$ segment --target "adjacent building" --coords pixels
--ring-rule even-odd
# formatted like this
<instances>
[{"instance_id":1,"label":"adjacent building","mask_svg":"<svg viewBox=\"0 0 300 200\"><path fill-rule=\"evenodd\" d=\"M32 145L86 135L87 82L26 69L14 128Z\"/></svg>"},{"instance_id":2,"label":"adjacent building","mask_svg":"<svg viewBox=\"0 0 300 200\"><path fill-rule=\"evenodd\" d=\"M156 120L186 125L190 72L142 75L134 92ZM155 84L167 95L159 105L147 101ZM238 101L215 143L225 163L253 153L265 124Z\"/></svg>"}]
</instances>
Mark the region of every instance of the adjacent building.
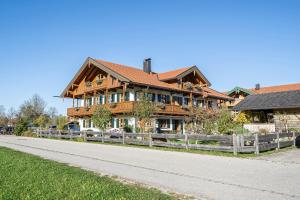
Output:
<instances>
[{"instance_id":1,"label":"adjacent building","mask_svg":"<svg viewBox=\"0 0 300 200\"><path fill-rule=\"evenodd\" d=\"M230 104L234 105L232 109L236 111L242 111L246 112L251 116L251 120L254 124L252 126L246 125L251 130L258 131L257 129L268 129L268 131L286 131L290 129L296 130L300 130L300 84L290 84L286 85L282 85L278 86L266 87L260 88L258 84L255 89L245 89L237 87L233 90L227 93L236 100Z\"/></svg>"},{"instance_id":2,"label":"adjacent building","mask_svg":"<svg viewBox=\"0 0 300 200\"><path fill-rule=\"evenodd\" d=\"M70 119L74 121L78 121L81 130L97 130L93 125L91 118L97 105L102 104L108 107L113 114L113 118L109 125L110 128L124 128L126 125L132 127L133 131L139 126L139 122L133 115L136 102L139 101L140 94L146 94L155 103L156 107L152 122L146 125L148 129L152 129L157 132L169 132L180 133L184 132L185 122L185 118L191 116L195 109L200 107L204 109L218 109L228 101L233 99L225 94L216 91L210 88L211 84L198 68L197 66L192 66L174 70L163 73L156 73L151 70L151 59L145 59L143 63L143 70L136 68L96 59L87 58L79 70L61 94L61 98L69 98L73 99L73 106L67 110L67 114Z\"/></svg>"}]
</instances>

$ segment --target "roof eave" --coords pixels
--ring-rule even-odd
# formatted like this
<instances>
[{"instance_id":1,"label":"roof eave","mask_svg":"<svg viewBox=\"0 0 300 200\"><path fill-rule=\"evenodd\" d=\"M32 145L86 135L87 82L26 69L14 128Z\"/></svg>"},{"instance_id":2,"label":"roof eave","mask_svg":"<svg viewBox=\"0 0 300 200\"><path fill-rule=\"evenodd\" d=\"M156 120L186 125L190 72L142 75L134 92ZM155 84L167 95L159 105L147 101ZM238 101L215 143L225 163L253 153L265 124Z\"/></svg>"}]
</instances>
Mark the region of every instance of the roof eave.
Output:
<instances>
[{"instance_id":1,"label":"roof eave","mask_svg":"<svg viewBox=\"0 0 300 200\"><path fill-rule=\"evenodd\" d=\"M92 64L97 67L110 74L113 76L117 77L120 81L129 82L127 83L132 82L129 79L112 70L106 66L89 57L88 57L82 65L71 81L69 83L65 89L63 91L60 96L62 98L66 97L67 93L72 86L74 82L79 76L85 68L87 65Z\"/></svg>"}]
</instances>

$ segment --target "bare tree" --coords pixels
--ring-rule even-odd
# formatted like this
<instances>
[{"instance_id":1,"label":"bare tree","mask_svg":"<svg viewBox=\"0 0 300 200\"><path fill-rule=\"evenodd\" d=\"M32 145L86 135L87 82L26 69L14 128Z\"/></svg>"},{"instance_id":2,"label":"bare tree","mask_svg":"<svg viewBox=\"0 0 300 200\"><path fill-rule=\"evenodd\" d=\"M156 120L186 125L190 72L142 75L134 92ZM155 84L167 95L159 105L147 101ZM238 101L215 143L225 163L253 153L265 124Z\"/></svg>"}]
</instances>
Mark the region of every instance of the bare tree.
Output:
<instances>
[{"instance_id":1,"label":"bare tree","mask_svg":"<svg viewBox=\"0 0 300 200\"><path fill-rule=\"evenodd\" d=\"M7 115L8 122L9 124L13 124L15 119L17 116L17 111L12 107L11 106L7 112L6 117Z\"/></svg>"},{"instance_id":2,"label":"bare tree","mask_svg":"<svg viewBox=\"0 0 300 200\"><path fill-rule=\"evenodd\" d=\"M4 106L0 105L0 125L3 125L1 126L6 125L7 125L7 119Z\"/></svg>"},{"instance_id":3,"label":"bare tree","mask_svg":"<svg viewBox=\"0 0 300 200\"><path fill-rule=\"evenodd\" d=\"M46 102L42 99L39 95L35 94L28 100L23 103L20 108L20 116L27 119L32 122L36 119L41 115L45 113Z\"/></svg>"}]
</instances>

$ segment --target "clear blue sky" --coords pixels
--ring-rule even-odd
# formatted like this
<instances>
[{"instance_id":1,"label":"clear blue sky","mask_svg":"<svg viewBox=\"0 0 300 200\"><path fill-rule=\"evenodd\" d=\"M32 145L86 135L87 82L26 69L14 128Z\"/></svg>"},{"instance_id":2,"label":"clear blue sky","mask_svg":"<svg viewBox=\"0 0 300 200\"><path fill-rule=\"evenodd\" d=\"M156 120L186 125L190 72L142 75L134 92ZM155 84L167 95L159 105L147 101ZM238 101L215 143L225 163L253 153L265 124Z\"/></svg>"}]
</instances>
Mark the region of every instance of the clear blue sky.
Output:
<instances>
[{"instance_id":1,"label":"clear blue sky","mask_svg":"<svg viewBox=\"0 0 300 200\"><path fill-rule=\"evenodd\" d=\"M278 0L239 0L233 1L225 0L149 1L105 1L73 0L65 1L45 0L27 1L1 0L0 5L0 77L1 93L0 104L8 108L12 106L18 108L21 103L35 93L39 94L47 101L48 105L57 107L60 113L65 113L68 104L51 96L59 95L87 57L99 58L132 66L141 67L143 58L150 56L153 60L153 71L160 72L196 64L212 83L214 88L220 91L228 90L237 85L245 87L253 87L256 82L266 86L299 82L300 66L300 1Z\"/></svg>"}]
</instances>

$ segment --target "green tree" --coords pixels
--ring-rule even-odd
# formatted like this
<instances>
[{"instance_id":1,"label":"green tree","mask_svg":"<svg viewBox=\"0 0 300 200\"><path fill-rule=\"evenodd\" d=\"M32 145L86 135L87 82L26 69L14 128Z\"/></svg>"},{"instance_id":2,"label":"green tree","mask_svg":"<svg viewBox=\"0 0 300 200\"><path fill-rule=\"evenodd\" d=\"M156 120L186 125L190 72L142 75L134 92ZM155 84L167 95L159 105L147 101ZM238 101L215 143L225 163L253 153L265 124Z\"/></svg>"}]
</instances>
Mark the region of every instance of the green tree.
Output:
<instances>
[{"instance_id":1,"label":"green tree","mask_svg":"<svg viewBox=\"0 0 300 200\"><path fill-rule=\"evenodd\" d=\"M233 119L238 123L239 123L243 125L251 122L250 117L244 112L239 112L238 115Z\"/></svg>"},{"instance_id":2,"label":"green tree","mask_svg":"<svg viewBox=\"0 0 300 200\"><path fill-rule=\"evenodd\" d=\"M107 128L108 124L110 121L112 117L111 111L104 105L97 105L97 106L93 114L92 119L93 123L95 127L100 129L102 132Z\"/></svg>"},{"instance_id":3,"label":"green tree","mask_svg":"<svg viewBox=\"0 0 300 200\"><path fill-rule=\"evenodd\" d=\"M226 109L221 109L219 113L216 122L218 128L218 132L222 134L228 134L232 133L237 126L237 123L234 122L233 117L230 111Z\"/></svg>"},{"instance_id":4,"label":"green tree","mask_svg":"<svg viewBox=\"0 0 300 200\"><path fill-rule=\"evenodd\" d=\"M59 130L63 130L64 128L64 127L68 121L66 116L60 115L58 116L56 116L55 120L56 126L57 124L57 129Z\"/></svg>"},{"instance_id":5,"label":"green tree","mask_svg":"<svg viewBox=\"0 0 300 200\"><path fill-rule=\"evenodd\" d=\"M35 119L33 123L34 125L39 127L42 128L46 128L47 126L48 124L49 126L50 121L51 121L49 116L45 114L42 115L41 115L36 119Z\"/></svg>"},{"instance_id":6,"label":"green tree","mask_svg":"<svg viewBox=\"0 0 300 200\"><path fill-rule=\"evenodd\" d=\"M23 132L27 131L29 122L28 121L26 118L19 118L16 124L16 126L14 130L15 135L19 136L22 135Z\"/></svg>"},{"instance_id":7,"label":"green tree","mask_svg":"<svg viewBox=\"0 0 300 200\"><path fill-rule=\"evenodd\" d=\"M139 99L141 100L139 100L134 108L134 114L136 118L140 121L141 126L143 133L145 130L145 125L151 121L151 117L152 117L155 110L155 106L148 96L144 94L143 93Z\"/></svg>"}]
</instances>

